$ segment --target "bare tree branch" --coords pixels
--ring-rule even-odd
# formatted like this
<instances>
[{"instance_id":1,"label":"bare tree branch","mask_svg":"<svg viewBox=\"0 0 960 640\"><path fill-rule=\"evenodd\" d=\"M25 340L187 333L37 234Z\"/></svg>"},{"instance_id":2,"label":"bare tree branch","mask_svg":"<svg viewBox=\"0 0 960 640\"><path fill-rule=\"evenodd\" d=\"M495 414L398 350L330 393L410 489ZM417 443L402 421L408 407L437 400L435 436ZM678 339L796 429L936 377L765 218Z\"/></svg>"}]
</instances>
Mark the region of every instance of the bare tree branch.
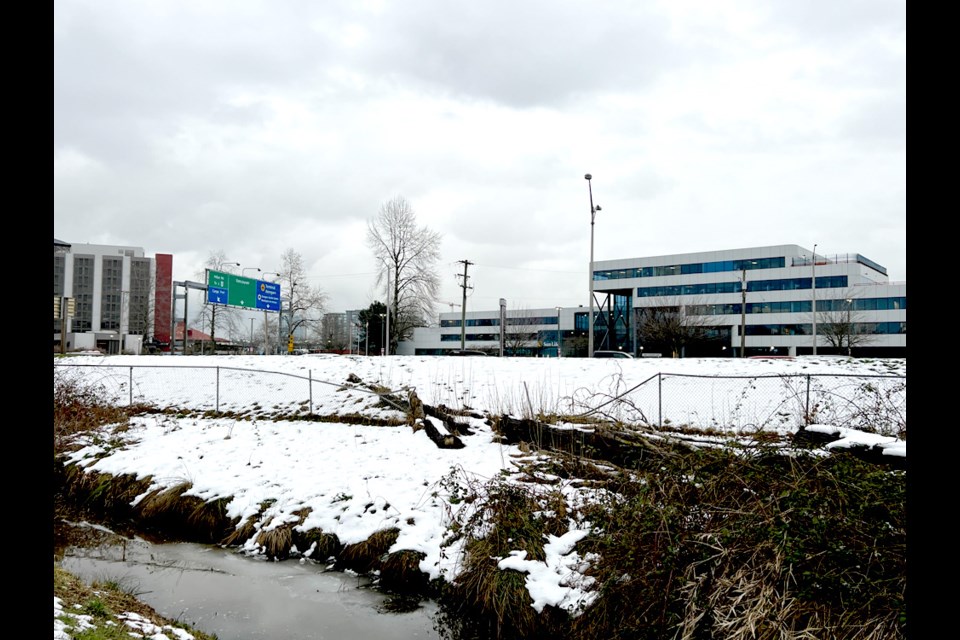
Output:
<instances>
[{"instance_id":1,"label":"bare tree branch","mask_svg":"<svg viewBox=\"0 0 960 640\"><path fill-rule=\"evenodd\" d=\"M675 357L687 346L711 339L713 329L718 325L713 317L697 313L700 305L695 301L686 300L686 304L677 299L664 299L656 306L638 309L637 333L640 344L667 350Z\"/></svg>"},{"instance_id":2,"label":"bare tree branch","mask_svg":"<svg viewBox=\"0 0 960 640\"><path fill-rule=\"evenodd\" d=\"M823 337L831 347L840 350L845 350L848 356L852 354L853 348L870 344L875 340L875 336L868 330L868 324L864 322L866 315L857 308L857 298L855 292L847 291L842 299L832 300L821 300L817 301L818 307L830 307L817 313L818 337Z\"/></svg>"},{"instance_id":3,"label":"bare tree branch","mask_svg":"<svg viewBox=\"0 0 960 640\"><path fill-rule=\"evenodd\" d=\"M440 244L442 236L426 227L417 225L415 213L409 203L401 196L397 196L382 204L375 218L368 221L367 242L380 268L377 275L377 285L383 284L389 278L390 325L389 348L388 353L394 351L397 342L409 336L415 327L425 326L428 319L434 315L434 302L439 291L440 281L435 266L440 257Z\"/></svg>"},{"instance_id":4,"label":"bare tree branch","mask_svg":"<svg viewBox=\"0 0 960 640\"><path fill-rule=\"evenodd\" d=\"M285 331L286 341L290 342L297 328L306 323L320 322L327 303L328 296L321 288L310 285L307 278L302 256L292 248L288 248L281 256L281 268L278 279L281 283L281 314L282 322L281 331ZM283 290L285 284L286 291Z\"/></svg>"}]
</instances>

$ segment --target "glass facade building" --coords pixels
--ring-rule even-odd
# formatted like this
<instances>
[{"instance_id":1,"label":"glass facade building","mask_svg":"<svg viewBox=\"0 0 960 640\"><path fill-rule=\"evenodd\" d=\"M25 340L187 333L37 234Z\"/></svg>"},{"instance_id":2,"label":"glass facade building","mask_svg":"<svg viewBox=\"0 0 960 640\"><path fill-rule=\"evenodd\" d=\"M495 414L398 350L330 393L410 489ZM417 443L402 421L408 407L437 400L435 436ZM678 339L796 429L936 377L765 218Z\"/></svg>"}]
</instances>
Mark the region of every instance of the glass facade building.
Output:
<instances>
[{"instance_id":1,"label":"glass facade building","mask_svg":"<svg viewBox=\"0 0 960 640\"><path fill-rule=\"evenodd\" d=\"M844 354L852 346L853 356L906 357L906 282L889 282L886 268L859 254L818 254L796 244L594 262L594 350L623 350L641 358L646 355L706 356ZM550 308L505 313L504 355L586 356L588 308ZM439 326L415 330L413 339L398 346L398 354L441 354L461 348L461 312L440 313ZM698 327L698 344L687 353L663 353L664 344L651 344L640 329L645 318L660 314ZM501 310L468 311L463 348L499 355Z\"/></svg>"}]
</instances>

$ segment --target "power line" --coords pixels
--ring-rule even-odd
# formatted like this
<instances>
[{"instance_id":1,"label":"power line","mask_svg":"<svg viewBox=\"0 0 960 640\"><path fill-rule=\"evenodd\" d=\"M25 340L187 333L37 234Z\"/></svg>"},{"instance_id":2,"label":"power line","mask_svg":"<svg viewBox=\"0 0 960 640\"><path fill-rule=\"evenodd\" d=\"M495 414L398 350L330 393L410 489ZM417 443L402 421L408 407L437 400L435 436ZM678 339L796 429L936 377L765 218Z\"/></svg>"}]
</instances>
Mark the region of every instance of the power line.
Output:
<instances>
[{"instance_id":1,"label":"power line","mask_svg":"<svg viewBox=\"0 0 960 640\"><path fill-rule=\"evenodd\" d=\"M565 274L578 275L582 274L582 271L560 271L544 269L537 269L514 267L510 267L486 265L481 265L479 264L475 266L481 266L485 268L494 269L517 270L522 271L539 272L552 273Z\"/></svg>"}]
</instances>

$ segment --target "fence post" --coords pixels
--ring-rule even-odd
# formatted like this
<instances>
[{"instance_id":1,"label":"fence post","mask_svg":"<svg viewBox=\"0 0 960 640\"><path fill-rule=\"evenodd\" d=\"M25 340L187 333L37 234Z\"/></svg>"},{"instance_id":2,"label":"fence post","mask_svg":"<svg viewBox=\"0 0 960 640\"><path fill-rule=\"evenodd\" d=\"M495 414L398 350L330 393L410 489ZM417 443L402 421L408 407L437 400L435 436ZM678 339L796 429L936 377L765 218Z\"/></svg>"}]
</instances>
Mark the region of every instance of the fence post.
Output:
<instances>
[{"instance_id":1,"label":"fence post","mask_svg":"<svg viewBox=\"0 0 960 640\"><path fill-rule=\"evenodd\" d=\"M129 377L128 381L129 389L129 402L128 406L132 407L133 403L133 366L130 366L129 371Z\"/></svg>"},{"instance_id":2,"label":"fence post","mask_svg":"<svg viewBox=\"0 0 960 640\"><path fill-rule=\"evenodd\" d=\"M804 414L803 427L804 428L809 424L810 416L810 397L811 375L807 373L806 377L807 381L806 387L805 410Z\"/></svg>"},{"instance_id":3,"label":"fence post","mask_svg":"<svg viewBox=\"0 0 960 640\"><path fill-rule=\"evenodd\" d=\"M657 375L658 379L658 428L662 428L663 423L662 418L662 373L659 371Z\"/></svg>"},{"instance_id":4,"label":"fence post","mask_svg":"<svg viewBox=\"0 0 960 640\"><path fill-rule=\"evenodd\" d=\"M219 386L220 388L219 382L220 368L218 365L216 368L216 381L215 385L216 389L215 398L215 412L219 415Z\"/></svg>"},{"instance_id":5,"label":"fence post","mask_svg":"<svg viewBox=\"0 0 960 640\"><path fill-rule=\"evenodd\" d=\"M309 407L309 411L310 415L313 415L312 400L312 370L308 370L308 377Z\"/></svg>"}]
</instances>

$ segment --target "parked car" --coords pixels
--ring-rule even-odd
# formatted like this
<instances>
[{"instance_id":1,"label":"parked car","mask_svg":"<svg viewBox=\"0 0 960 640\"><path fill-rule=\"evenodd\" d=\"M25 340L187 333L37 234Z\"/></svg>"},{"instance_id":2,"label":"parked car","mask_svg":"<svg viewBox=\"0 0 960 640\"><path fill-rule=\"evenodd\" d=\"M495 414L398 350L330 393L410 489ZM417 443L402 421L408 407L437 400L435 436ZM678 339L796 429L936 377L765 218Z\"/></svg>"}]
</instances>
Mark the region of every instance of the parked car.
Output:
<instances>
[{"instance_id":1,"label":"parked car","mask_svg":"<svg viewBox=\"0 0 960 640\"><path fill-rule=\"evenodd\" d=\"M161 341L152 336L143 342L143 349L146 353L151 354L159 353L170 345L166 342Z\"/></svg>"},{"instance_id":2,"label":"parked car","mask_svg":"<svg viewBox=\"0 0 960 640\"><path fill-rule=\"evenodd\" d=\"M598 350L594 351L593 358L622 358L631 359L635 356L629 353L621 351L605 350Z\"/></svg>"},{"instance_id":3,"label":"parked car","mask_svg":"<svg viewBox=\"0 0 960 640\"><path fill-rule=\"evenodd\" d=\"M479 350L452 350L448 352L447 351L447 355L456 356L484 356L488 355L484 352Z\"/></svg>"}]
</instances>

